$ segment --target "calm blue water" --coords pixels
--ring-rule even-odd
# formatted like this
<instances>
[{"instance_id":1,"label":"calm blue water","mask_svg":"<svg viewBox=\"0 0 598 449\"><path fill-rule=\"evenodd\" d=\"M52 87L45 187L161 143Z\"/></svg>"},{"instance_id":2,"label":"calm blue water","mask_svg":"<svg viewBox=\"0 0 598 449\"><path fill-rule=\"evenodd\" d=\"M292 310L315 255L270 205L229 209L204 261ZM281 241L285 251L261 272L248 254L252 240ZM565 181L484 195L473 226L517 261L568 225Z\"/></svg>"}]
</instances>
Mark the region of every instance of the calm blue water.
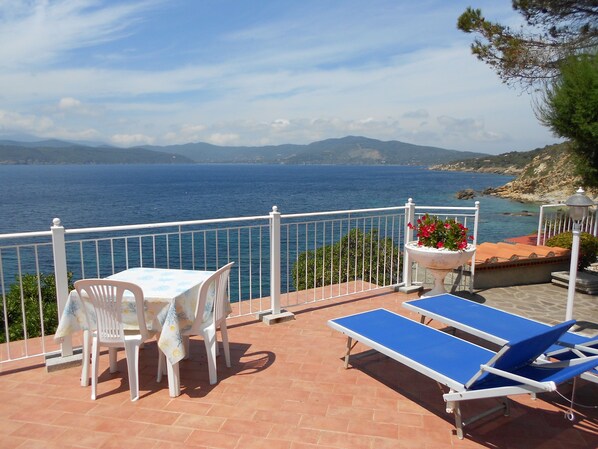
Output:
<instances>
[{"instance_id":1,"label":"calm blue water","mask_svg":"<svg viewBox=\"0 0 598 449\"><path fill-rule=\"evenodd\" d=\"M59 217L66 228L73 228L257 215L266 215L275 204L282 213L314 212L332 210L383 207L404 205L410 197L419 205L434 206L473 206L474 201L457 200L454 193L468 187L478 191L504 184L513 178L508 176L485 174L430 171L422 167L388 166L309 166L255 165L78 165L59 166L0 166L0 233L48 230L54 217ZM481 206L479 242L493 241L534 232L537 226L537 206L490 197L478 196ZM504 215L524 210L536 213L533 217Z\"/></svg>"}]
</instances>

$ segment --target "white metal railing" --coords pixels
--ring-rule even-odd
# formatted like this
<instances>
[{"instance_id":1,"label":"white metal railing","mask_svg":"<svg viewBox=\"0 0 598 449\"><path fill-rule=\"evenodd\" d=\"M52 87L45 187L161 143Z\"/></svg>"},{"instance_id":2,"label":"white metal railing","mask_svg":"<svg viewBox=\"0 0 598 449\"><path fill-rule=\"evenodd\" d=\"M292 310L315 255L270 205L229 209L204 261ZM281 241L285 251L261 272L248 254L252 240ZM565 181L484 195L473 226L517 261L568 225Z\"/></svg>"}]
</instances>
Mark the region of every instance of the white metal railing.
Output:
<instances>
[{"instance_id":1,"label":"white metal railing","mask_svg":"<svg viewBox=\"0 0 598 449\"><path fill-rule=\"evenodd\" d=\"M416 206L410 199L404 206L370 209L329 211L298 214L283 214L274 207L268 215L246 217L75 229L65 229L59 219L55 219L49 231L0 235L0 291L3 311L0 362L40 355L50 352L44 342L52 342L53 329L44 329L44 322L56 323L65 306L69 290L75 280L87 277L104 277L131 267L143 266L165 268L213 270L231 261L235 262L230 278L231 301L237 303L236 316L263 313L278 313L284 308L383 287L413 285L413 270L402 250L404 243L413 239L413 232L407 225L425 212L454 218L473 229L472 235L477 239L479 203L472 207L436 207ZM63 356L73 354L72 341L66 337L61 347ZM34 340L42 342L41 346L30 344Z\"/></svg>"},{"instance_id":2,"label":"white metal railing","mask_svg":"<svg viewBox=\"0 0 598 449\"><path fill-rule=\"evenodd\" d=\"M554 204L542 205L540 209L537 233L537 245L545 245L550 238L564 232L572 231L573 227L573 222L569 216L568 208L564 203ZM581 221L581 231L589 233L598 237L598 221L596 218L596 208L590 208L588 216Z\"/></svg>"}]
</instances>

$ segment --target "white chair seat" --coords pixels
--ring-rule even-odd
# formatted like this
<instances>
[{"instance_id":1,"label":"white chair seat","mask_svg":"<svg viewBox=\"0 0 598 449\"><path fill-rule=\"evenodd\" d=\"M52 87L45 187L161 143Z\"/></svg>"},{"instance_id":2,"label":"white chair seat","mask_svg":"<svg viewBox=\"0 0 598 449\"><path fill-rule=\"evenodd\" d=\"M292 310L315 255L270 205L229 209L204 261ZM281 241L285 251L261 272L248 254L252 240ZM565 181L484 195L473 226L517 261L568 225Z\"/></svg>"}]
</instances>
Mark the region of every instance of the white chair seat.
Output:
<instances>
[{"instance_id":1,"label":"white chair seat","mask_svg":"<svg viewBox=\"0 0 598 449\"><path fill-rule=\"evenodd\" d=\"M153 335L147 330L144 313L144 298L142 289L135 284L121 281L102 279L86 279L75 282L75 287L81 299L91 302L95 311L97 327L91 334L92 341L91 345L92 387L91 398L95 401L97 394L98 364L101 347L109 347L109 353L110 373L116 372L116 349L121 348L125 349L128 371L128 377L130 388L131 400L136 401L139 397L139 372L138 363L140 346ZM139 330L125 330L123 324L123 296L127 291L133 294L135 302L135 309ZM87 366L89 362L89 338L85 337L83 350L84 364L82 374L82 383L87 383Z\"/></svg>"}]
</instances>

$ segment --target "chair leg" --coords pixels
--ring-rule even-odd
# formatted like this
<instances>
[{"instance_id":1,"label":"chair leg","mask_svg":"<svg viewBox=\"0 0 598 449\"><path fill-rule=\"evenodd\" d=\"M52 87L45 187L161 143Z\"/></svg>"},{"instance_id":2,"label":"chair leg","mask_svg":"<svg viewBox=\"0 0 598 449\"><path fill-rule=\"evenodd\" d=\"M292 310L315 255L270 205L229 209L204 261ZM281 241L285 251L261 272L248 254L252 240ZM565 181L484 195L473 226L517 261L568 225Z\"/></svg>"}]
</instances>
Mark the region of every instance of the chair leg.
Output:
<instances>
[{"instance_id":1,"label":"chair leg","mask_svg":"<svg viewBox=\"0 0 598 449\"><path fill-rule=\"evenodd\" d=\"M139 351L140 347L139 346L140 342L136 341L125 341L125 349L128 372L128 376L130 389L131 401L135 401L139 399Z\"/></svg>"},{"instance_id":2,"label":"chair leg","mask_svg":"<svg viewBox=\"0 0 598 449\"><path fill-rule=\"evenodd\" d=\"M213 385L217 383L216 362L216 333L215 328L210 327L203 332L204 344L205 342L207 356L210 384Z\"/></svg>"},{"instance_id":3,"label":"chair leg","mask_svg":"<svg viewBox=\"0 0 598 449\"><path fill-rule=\"evenodd\" d=\"M82 358L81 386L86 387L89 385L89 378L90 356L91 345L90 336L90 330L84 330L83 333Z\"/></svg>"},{"instance_id":4,"label":"chair leg","mask_svg":"<svg viewBox=\"0 0 598 449\"><path fill-rule=\"evenodd\" d=\"M117 349L113 347L109 347L109 367L110 365L109 371L110 373L114 373L118 371L117 364Z\"/></svg>"},{"instance_id":5,"label":"chair leg","mask_svg":"<svg viewBox=\"0 0 598 449\"><path fill-rule=\"evenodd\" d=\"M92 370L91 377L91 384L92 388L91 395L91 399L95 401L97 394L97 386L99 370L99 342L97 337L94 337L92 344L92 358L91 365Z\"/></svg>"},{"instance_id":6,"label":"chair leg","mask_svg":"<svg viewBox=\"0 0 598 449\"><path fill-rule=\"evenodd\" d=\"M156 380L159 384L162 380L163 374L167 374L166 358L165 355L159 347L158 348L158 368Z\"/></svg>"},{"instance_id":7,"label":"chair leg","mask_svg":"<svg viewBox=\"0 0 598 449\"><path fill-rule=\"evenodd\" d=\"M225 356L226 365L229 369L231 367L230 350L228 338L228 333L227 329L226 322L223 322L220 328L221 331L223 347Z\"/></svg>"}]
</instances>

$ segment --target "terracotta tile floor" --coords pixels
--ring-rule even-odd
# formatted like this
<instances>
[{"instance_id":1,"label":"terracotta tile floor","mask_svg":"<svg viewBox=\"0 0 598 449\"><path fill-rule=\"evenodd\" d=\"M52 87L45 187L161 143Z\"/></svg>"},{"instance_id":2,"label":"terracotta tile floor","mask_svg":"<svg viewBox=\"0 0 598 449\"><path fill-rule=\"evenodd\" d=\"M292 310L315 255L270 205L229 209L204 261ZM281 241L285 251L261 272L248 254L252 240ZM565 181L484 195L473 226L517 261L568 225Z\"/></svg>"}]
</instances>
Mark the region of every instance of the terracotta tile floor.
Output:
<instances>
[{"instance_id":1,"label":"terracotta tile floor","mask_svg":"<svg viewBox=\"0 0 598 449\"><path fill-rule=\"evenodd\" d=\"M228 370L219 356L219 384L209 386L203 342L193 340L191 359L181 363L182 395L176 398L169 398L166 381L156 384L157 353L154 341L145 346L141 354L141 398L136 403L130 403L124 353L119 351L119 373L109 374L107 353L102 356L97 401L89 400L90 390L79 386L80 366L48 373L40 359L10 366L5 364L0 375L0 448L126 448L161 449L176 448L275 449L361 449L478 447L499 448L598 448L598 409L578 409L574 423L564 419L565 401L555 394L543 395L535 400L521 395L513 398L511 415L477 423L468 428L464 441L455 436L453 416L446 413L439 384L379 354L366 353L354 359L351 369L344 370L342 359L345 348L345 338L325 325L329 319L382 306L407 315L400 303L415 296L384 291L377 294L365 293L294 309L296 320L269 326L248 318L231 320L229 325L233 366ZM598 405L598 387L581 381L575 398L582 403ZM472 403L462 407L466 416L488 403ZM570 386L562 386L563 394L570 394ZM353 353L365 352L366 348L358 346Z\"/></svg>"}]
</instances>

